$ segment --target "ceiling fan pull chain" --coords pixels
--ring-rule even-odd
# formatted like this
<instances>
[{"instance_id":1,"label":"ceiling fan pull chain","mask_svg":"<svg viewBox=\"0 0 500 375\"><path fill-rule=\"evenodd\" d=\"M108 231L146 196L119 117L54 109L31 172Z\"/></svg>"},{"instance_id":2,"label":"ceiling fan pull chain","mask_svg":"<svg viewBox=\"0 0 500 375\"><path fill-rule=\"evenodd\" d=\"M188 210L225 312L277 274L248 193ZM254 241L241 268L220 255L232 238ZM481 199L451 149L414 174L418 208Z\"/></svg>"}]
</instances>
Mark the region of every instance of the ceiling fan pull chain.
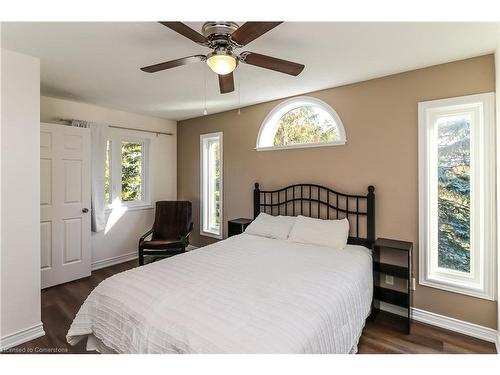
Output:
<instances>
[{"instance_id":1,"label":"ceiling fan pull chain","mask_svg":"<svg viewBox=\"0 0 500 375\"><path fill-rule=\"evenodd\" d=\"M237 114L240 115L241 113L241 79L242 81L241 69L238 74L238 110Z\"/></svg>"}]
</instances>

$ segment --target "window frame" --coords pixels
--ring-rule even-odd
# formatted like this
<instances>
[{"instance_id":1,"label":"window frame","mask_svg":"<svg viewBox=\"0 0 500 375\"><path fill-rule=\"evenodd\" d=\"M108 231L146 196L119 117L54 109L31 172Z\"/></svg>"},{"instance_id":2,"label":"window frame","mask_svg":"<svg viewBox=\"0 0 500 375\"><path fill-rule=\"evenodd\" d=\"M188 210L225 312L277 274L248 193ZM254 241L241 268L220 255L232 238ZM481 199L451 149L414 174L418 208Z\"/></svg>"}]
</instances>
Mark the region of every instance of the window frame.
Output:
<instances>
[{"instance_id":1,"label":"window frame","mask_svg":"<svg viewBox=\"0 0 500 375\"><path fill-rule=\"evenodd\" d=\"M419 197L419 284L426 286L489 300L496 300L496 230L495 161L495 132L494 93L486 93L452 98L428 101L418 103ZM437 143L436 124L441 117L470 113L472 120L470 134L470 215L471 221L470 230L471 260L469 273L441 268L437 266L437 240L435 236L437 232Z\"/></svg>"},{"instance_id":2,"label":"window frame","mask_svg":"<svg viewBox=\"0 0 500 375\"><path fill-rule=\"evenodd\" d=\"M333 108L322 100L313 97L303 96L288 99L282 102L272 109L267 115L262 123L258 133L255 150L258 151L265 151L280 150L304 148L345 145L347 143L345 129L339 116ZM315 106L320 108L326 112L332 117L338 128L340 139L337 141L294 144L279 146L261 146L263 136L266 136L265 132L273 133L275 134L279 125L279 121L283 115L295 109L304 106Z\"/></svg>"},{"instance_id":3,"label":"window frame","mask_svg":"<svg viewBox=\"0 0 500 375\"><path fill-rule=\"evenodd\" d=\"M110 197L111 203L106 202L106 210L109 211L118 207L124 207L128 210L141 209L147 209L152 208L150 188L151 190L150 165L150 138L146 136L138 136L129 132L121 130L111 130L106 141L110 142L109 166L110 170L109 174L110 178ZM122 146L122 142L142 143L142 161L141 170L142 174L141 185L141 201L122 201L122 156L121 152Z\"/></svg>"},{"instance_id":4,"label":"window frame","mask_svg":"<svg viewBox=\"0 0 500 375\"><path fill-rule=\"evenodd\" d=\"M206 236L222 240L224 232L224 188L224 175L223 132L213 132L215 133L201 134L200 137L200 212L200 235ZM220 218L219 233L211 231L205 229L206 216L207 214L205 206L206 196L205 177L205 166L206 162L205 157L205 141L215 138L218 139L220 146L220 167L221 171L220 192Z\"/></svg>"}]
</instances>

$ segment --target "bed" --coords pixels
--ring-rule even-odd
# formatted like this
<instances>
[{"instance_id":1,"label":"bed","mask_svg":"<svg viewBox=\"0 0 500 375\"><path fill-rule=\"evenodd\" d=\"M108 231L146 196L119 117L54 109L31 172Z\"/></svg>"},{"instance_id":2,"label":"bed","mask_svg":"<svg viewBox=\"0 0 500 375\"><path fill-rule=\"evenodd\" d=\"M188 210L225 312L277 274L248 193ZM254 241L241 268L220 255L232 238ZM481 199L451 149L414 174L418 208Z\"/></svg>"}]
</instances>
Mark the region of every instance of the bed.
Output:
<instances>
[{"instance_id":1,"label":"bed","mask_svg":"<svg viewBox=\"0 0 500 375\"><path fill-rule=\"evenodd\" d=\"M302 215L321 218L348 218L350 225L348 245L342 249L257 236L244 233L202 248L117 274L105 280L95 288L81 307L68 331L67 340L72 346L87 338L87 350L116 353L354 353L366 319L370 312L373 292L372 266L370 248L374 238L374 188L370 187L367 195L347 195L316 185L292 185L275 191L261 191L256 184L254 192L254 217L263 212L274 215L285 214L289 216Z\"/></svg>"}]
</instances>

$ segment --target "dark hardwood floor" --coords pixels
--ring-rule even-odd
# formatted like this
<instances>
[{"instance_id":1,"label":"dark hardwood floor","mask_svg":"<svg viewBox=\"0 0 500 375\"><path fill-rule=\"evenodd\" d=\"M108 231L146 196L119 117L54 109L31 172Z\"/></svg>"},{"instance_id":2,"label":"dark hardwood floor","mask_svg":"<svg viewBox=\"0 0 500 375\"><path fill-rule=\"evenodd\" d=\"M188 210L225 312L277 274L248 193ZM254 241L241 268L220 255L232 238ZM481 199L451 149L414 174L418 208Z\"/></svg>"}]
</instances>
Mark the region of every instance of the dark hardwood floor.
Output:
<instances>
[{"instance_id":1,"label":"dark hardwood floor","mask_svg":"<svg viewBox=\"0 0 500 375\"><path fill-rule=\"evenodd\" d=\"M412 323L410 336L405 333L399 317L385 312L380 312L375 320L367 322L358 346L359 354L378 353L378 354L397 353L496 353L494 344L452 332L416 322ZM66 343L65 337L71 323L79 308L93 288L106 278L112 275L137 266L139 262L135 260L92 272L90 277L42 290L42 319L46 335L11 349L6 353L86 353L84 343L80 343L73 348Z\"/></svg>"}]
</instances>

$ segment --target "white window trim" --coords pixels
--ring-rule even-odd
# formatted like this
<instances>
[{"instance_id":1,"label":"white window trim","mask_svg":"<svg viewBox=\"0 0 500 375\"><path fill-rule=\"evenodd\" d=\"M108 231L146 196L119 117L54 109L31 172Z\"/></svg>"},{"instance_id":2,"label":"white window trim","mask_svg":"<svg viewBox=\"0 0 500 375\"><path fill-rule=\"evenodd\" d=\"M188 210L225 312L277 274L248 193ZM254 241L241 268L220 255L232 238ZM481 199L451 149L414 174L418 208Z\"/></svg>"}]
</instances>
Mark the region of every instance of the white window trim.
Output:
<instances>
[{"instance_id":1,"label":"white window trim","mask_svg":"<svg viewBox=\"0 0 500 375\"><path fill-rule=\"evenodd\" d=\"M490 300L496 300L496 250L495 173L495 130L494 93L487 93L446 99L423 102L418 103L419 150L419 284L467 295ZM432 189L428 169L428 163L430 155L429 149L430 129L428 125L431 115L436 116L440 111L447 114L459 113L466 106L470 108L474 106L478 108L478 121L484 125L475 131L471 130L471 163L479 159L475 167L476 171L471 170L471 198L475 195L475 202L479 199L480 207L475 210L471 199L471 245L475 244L482 250L476 253L476 259L471 259L471 278L461 272L451 270L447 271L433 269L430 250L433 239L430 232L431 212L436 212L437 208L429 198ZM475 192L473 179L480 179L484 184L483 189ZM473 212L477 213L476 220L483 226L483 231L479 231L478 227L472 223Z\"/></svg>"},{"instance_id":2,"label":"white window trim","mask_svg":"<svg viewBox=\"0 0 500 375\"><path fill-rule=\"evenodd\" d=\"M106 212L112 211L115 208L124 208L128 211L147 209L152 209L151 196L151 184L152 186L150 171L150 138L146 136L141 137L126 130L113 130L109 134L108 140L111 142L110 155L110 187L111 203L106 205ZM121 144L123 141L128 142L140 143L143 145L142 170L142 184L141 188L142 196L142 201L129 201L123 202L121 198L122 180L121 172L122 168L121 163Z\"/></svg>"},{"instance_id":3,"label":"white window trim","mask_svg":"<svg viewBox=\"0 0 500 375\"><path fill-rule=\"evenodd\" d=\"M338 114L330 105L319 99L306 96L299 96L284 101L279 104L267 115L262 123L258 133L255 150L260 151L282 150L304 148L342 145L346 144L346 133L342 122ZM328 113L334 120L338 127L339 131L340 140L331 142L324 142L297 144L281 146L262 146L262 137L268 137L271 133L275 134L279 124L279 119L285 114L294 109L307 105L311 105L319 107Z\"/></svg>"},{"instance_id":4,"label":"white window trim","mask_svg":"<svg viewBox=\"0 0 500 375\"><path fill-rule=\"evenodd\" d=\"M214 132L216 133L200 134L200 174L199 172L200 179L200 235L206 236L218 239L222 239L224 230L224 220L223 222L224 214L224 177L223 136L223 132ZM219 233L216 233L204 230L204 218L205 214L204 207L204 198L205 194L204 179L204 140L206 139L219 137L220 147L221 169L220 198L220 222Z\"/></svg>"}]
</instances>

